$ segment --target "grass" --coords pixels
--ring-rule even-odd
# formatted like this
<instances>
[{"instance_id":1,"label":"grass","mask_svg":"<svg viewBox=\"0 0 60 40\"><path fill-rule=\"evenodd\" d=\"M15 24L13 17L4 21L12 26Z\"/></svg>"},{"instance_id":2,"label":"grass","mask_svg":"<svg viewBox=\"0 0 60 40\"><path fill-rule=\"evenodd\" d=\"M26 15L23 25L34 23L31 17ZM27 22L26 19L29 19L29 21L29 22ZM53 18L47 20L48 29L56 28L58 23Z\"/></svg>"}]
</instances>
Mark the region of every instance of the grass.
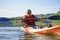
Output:
<instances>
[{"instance_id":1,"label":"grass","mask_svg":"<svg viewBox=\"0 0 60 40\"><path fill-rule=\"evenodd\" d=\"M60 25L60 20L52 20L53 23L51 24L56 25Z\"/></svg>"},{"instance_id":2,"label":"grass","mask_svg":"<svg viewBox=\"0 0 60 40\"><path fill-rule=\"evenodd\" d=\"M52 20L52 23L51 23L53 26L60 25L60 20ZM35 23L39 26L46 26L47 24L48 23L39 22Z\"/></svg>"}]
</instances>

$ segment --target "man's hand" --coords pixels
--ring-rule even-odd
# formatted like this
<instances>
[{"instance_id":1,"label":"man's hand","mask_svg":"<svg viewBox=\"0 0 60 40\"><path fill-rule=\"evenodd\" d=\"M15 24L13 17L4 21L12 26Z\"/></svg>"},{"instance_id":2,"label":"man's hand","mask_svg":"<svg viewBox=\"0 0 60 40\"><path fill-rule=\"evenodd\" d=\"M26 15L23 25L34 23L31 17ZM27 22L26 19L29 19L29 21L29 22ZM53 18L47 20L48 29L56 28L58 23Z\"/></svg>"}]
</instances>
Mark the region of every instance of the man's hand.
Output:
<instances>
[{"instance_id":1,"label":"man's hand","mask_svg":"<svg viewBox=\"0 0 60 40\"><path fill-rule=\"evenodd\" d=\"M43 21L44 18L38 18L38 21Z\"/></svg>"}]
</instances>

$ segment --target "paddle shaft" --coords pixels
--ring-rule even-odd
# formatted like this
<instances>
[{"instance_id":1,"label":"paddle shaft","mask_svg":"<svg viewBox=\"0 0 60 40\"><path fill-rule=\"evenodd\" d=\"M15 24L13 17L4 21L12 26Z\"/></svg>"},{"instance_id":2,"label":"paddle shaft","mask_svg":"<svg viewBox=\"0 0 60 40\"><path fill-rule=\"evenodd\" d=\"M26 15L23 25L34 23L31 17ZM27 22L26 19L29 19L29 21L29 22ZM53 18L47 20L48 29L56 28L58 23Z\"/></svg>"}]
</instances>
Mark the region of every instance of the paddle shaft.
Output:
<instances>
[{"instance_id":1,"label":"paddle shaft","mask_svg":"<svg viewBox=\"0 0 60 40\"><path fill-rule=\"evenodd\" d=\"M0 21L4 21L15 20L28 20L32 19L37 20L42 20L47 18L25 18L27 19L21 18L0 18Z\"/></svg>"},{"instance_id":2,"label":"paddle shaft","mask_svg":"<svg viewBox=\"0 0 60 40\"><path fill-rule=\"evenodd\" d=\"M19 18L21 19L16 18L12 19L12 18L9 20L27 20L31 19L38 20L42 20L46 18L25 18L27 19Z\"/></svg>"}]
</instances>

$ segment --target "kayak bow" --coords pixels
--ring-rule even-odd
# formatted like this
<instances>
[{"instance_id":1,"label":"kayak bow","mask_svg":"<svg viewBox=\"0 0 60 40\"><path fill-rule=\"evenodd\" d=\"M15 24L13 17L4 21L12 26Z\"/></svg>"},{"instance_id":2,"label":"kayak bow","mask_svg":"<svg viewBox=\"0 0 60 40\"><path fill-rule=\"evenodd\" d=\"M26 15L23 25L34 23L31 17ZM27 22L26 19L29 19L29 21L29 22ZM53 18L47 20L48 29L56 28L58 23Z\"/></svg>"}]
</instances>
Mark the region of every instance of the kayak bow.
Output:
<instances>
[{"instance_id":1,"label":"kayak bow","mask_svg":"<svg viewBox=\"0 0 60 40\"><path fill-rule=\"evenodd\" d=\"M22 31L27 32L25 33L37 34L59 34L60 36L60 24L59 26L55 26L48 28L36 29L31 28L27 28L21 27Z\"/></svg>"}]
</instances>

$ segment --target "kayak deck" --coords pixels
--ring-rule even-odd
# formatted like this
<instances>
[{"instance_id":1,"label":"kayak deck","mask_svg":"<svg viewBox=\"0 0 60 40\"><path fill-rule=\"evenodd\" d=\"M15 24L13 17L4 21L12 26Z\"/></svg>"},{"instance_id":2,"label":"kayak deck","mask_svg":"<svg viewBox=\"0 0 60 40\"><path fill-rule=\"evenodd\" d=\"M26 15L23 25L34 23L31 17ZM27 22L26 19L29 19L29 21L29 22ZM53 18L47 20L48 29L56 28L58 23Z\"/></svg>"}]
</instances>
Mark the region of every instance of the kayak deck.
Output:
<instances>
[{"instance_id":1,"label":"kayak deck","mask_svg":"<svg viewBox=\"0 0 60 40\"><path fill-rule=\"evenodd\" d=\"M48 28L37 29L29 28L25 28L21 27L22 31L26 32L27 33L38 34L60 34L60 24L59 26L55 26Z\"/></svg>"}]
</instances>

